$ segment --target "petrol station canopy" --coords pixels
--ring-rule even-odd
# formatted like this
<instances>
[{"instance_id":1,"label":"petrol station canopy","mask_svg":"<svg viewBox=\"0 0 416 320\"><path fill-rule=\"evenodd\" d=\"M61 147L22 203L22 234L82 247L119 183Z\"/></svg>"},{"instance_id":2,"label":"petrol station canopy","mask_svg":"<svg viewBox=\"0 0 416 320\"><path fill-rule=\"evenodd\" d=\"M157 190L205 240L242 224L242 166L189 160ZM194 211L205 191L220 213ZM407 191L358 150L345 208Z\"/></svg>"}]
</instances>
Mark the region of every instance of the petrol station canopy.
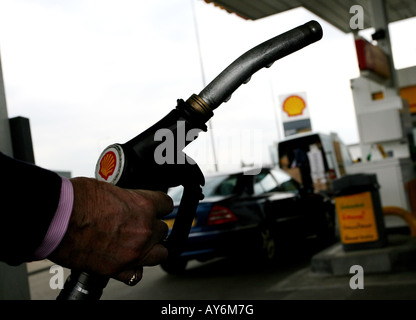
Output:
<instances>
[{"instance_id":1,"label":"petrol station canopy","mask_svg":"<svg viewBox=\"0 0 416 320\"><path fill-rule=\"evenodd\" d=\"M230 12L234 13L246 19L255 20L279 13L299 7L303 7L346 33L352 32L349 24L351 17L350 8L355 5L361 5L364 10L364 29L372 27L370 0L273 0L217 0L213 1L209 0L204 1L215 4ZM416 0L385 0L389 23L409 18L416 16Z\"/></svg>"}]
</instances>

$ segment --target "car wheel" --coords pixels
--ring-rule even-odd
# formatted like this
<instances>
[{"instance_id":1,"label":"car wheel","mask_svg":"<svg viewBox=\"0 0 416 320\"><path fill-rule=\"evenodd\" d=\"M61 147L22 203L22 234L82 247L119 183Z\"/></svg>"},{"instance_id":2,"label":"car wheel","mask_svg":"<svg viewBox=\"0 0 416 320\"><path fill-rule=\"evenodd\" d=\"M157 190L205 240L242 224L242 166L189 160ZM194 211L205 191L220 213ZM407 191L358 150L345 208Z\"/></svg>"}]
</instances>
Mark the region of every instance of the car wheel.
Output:
<instances>
[{"instance_id":1,"label":"car wheel","mask_svg":"<svg viewBox=\"0 0 416 320\"><path fill-rule=\"evenodd\" d=\"M184 259L176 258L178 259L169 259L161 264L161 268L166 272L169 274L175 275L183 273L186 268L188 261Z\"/></svg>"},{"instance_id":2,"label":"car wheel","mask_svg":"<svg viewBox=\"0 0 416 320\"><path fill-rule=\"evenodd\" d=\"M261 241L260 246L261 244L260 250L262 258L267 261L274 261L276 258L276 239L274 233L270 227L271 226L264 225L260 227L260 237Z\"/></svg>"}]
</instances>

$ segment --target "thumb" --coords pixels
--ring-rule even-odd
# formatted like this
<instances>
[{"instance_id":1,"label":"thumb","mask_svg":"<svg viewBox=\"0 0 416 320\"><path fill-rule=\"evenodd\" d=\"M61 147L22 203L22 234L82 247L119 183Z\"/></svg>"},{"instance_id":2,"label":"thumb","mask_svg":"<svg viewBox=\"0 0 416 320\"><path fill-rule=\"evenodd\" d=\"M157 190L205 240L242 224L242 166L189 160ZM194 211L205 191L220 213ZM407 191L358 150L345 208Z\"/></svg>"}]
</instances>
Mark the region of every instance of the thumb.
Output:
<instances>
[{"instance_id":1,"label":"thumb","mask_svg":"<svg viewBox=\"0 0 416 320\"><path fill-rule=\"evenodd\" d=\"M156 217L159 218L159 219L172 212L174 208L173 202L172 198L165 193L160 191L153 191L147 190L138 189L134 190L129 190L145 198L149 201L150 201L154 208L156 213Z\"/></svg>"}]
</instances>

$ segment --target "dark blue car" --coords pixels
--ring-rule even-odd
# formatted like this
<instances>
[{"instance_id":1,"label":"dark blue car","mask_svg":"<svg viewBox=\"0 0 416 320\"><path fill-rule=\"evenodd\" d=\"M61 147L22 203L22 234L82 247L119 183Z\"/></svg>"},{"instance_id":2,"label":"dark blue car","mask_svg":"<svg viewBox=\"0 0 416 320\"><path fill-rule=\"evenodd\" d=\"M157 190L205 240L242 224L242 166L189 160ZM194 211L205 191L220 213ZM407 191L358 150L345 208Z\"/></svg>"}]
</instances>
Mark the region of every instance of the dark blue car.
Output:
<instances>
[{"instance_id":1,"label":"dark blue car","mask_svg":"<svg viewBox=\"0 0 416 320\"><path fill-rule=\"evenodd\" d=\"M167 273L178 273L184 270L188 261L194 259L202 261L221 256L227 256L240 253L244 254L255 253L267 260L274 260L280 248L292 242L311 237L317 237L323 241L331 241L335 236L334 221L334 209L330 200L323 195L303 191L298 183L282 170L274 168L262 168L259 174L253 175L246 174L242 171L226 174L217 174L206 177L206 182L203 191L205 198L199 204L185 251L178 259L165 261L161 266ZM165 222L172 227L176 213L182 194L182 187L172 188L169 192L175 203L175 210L165 218Z\"/></svg>"}]
</instances>

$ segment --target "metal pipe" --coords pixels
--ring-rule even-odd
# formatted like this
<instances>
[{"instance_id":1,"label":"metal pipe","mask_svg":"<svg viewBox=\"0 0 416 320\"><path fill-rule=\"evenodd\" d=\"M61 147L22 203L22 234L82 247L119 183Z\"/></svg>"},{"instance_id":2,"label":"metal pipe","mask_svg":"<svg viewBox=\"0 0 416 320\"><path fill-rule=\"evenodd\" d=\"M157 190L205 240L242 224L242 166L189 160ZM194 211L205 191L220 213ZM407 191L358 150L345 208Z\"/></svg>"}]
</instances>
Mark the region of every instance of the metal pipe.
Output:
<instances>
[{"instance_id":1,"label":"metal pipe","mask_svg":"<svg viewBox=\"0 0 416 320\"><path fill-rule=\"evenodd\" d=\"M313 20L303 25L302 25L264 42L248 51L238 58L223 71L210 83L200 92L199 97L213 110L217 108L222 102L227 101L233 92L244 83L248 82L253 74L264 67L269 67L277 60L303 48L308 45L314 43L322 38L322 28L318 22Z\"/></svg>"}]
</instances>

